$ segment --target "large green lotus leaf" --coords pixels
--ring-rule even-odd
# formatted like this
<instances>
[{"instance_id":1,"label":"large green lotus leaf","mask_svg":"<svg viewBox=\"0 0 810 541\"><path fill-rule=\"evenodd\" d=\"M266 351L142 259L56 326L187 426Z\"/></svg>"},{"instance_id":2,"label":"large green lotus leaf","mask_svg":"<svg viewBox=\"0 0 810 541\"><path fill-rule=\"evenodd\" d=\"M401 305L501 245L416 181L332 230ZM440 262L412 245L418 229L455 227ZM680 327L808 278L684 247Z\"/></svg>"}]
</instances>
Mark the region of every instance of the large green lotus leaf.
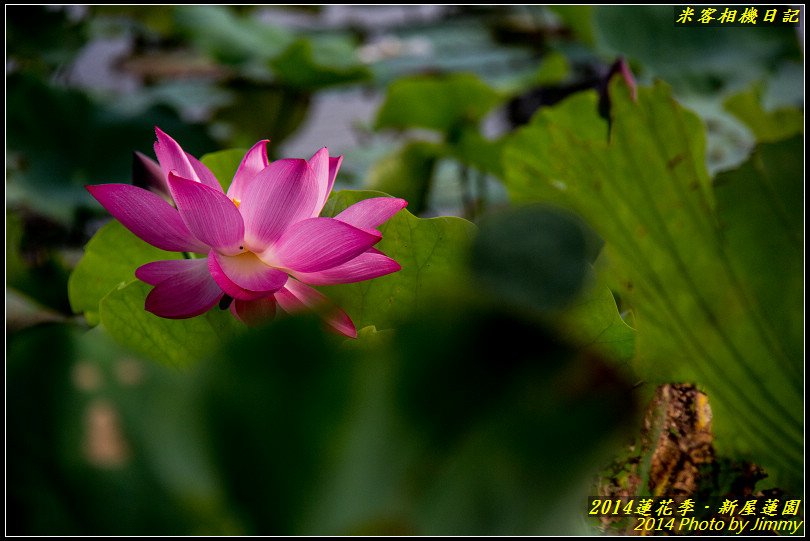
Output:
<instances>
[{"instance_id":1,"label":"large green lotus leaf","mask_svg":"<svg viewBox=\"0 0 810 541\"><path fill-rule=\"evenodd\" d=\"M136 280L134 273L138 267L150 262L159 260L178 259L182 256L178 253L165 251L154 247L138 238L121 224L116 219L101 228L86 245L84 255L71 274L68 283L68 293L72 310L76 313L83 313L92 326L99 323L99 304L102 298L119 286L124 285Z\"/></svg>"},{"instance_id":2,"label":"large green lotus leaf","mask_svg":"<svg viewBox=\"0 0 810 541\"><path fill-rule=\"evenodd\" d=\"M799 484L802 470L802 414L801 353L801 307L784 299L801 299L801 217L802 174L798 148L762 147L741 170L719 177L724 185L714 190L706 173L704 129L697 117L679 107L664 84L641 89L636 103L621 84L611 85L613 104L610 140L605 123L596 115L596 94L583 94L537 114L530 125L516 134L505 150L506 182L512 198L518 201L550 200L578 211L606 241L605 254L611 263L610 277L625 304L634 310L637 333L635 367L650 382L693 381L707 389L715 411L714 424L720 449L763 464L789 487ZM793 250L781 246L788 241Z\"/></svg>"},{"instance_id":3,"label":"large green lotus leaf","mask_svg":"<svg viewBox=\"0 0 810 541\"><path fill-rule=\"evenodd\" d=\"M417 76L399 79L390 85L386 98L378 113L376 124L378 128L406 129L411 128L425 128L447 133L468 124L480 121L502 98L496 91L473 74L457 73L443 76Z\"/></svg>"},{"instance_id":4,"label":"large green lotus leaf","mask_svg":"<svg viewBox=\"0 0 810 541\"><path fill-rule=\"evenodd\" d=\"M624 364L628 363L633 359L635 348L635 331L622 317L617 308L615 299L609 288L603 282L597 282L586 289L560 317L559 322L572 342L584 348L593 349Z\"/></svg>"},{"instance_id":5,"label":"large green lotus leaf","mask_svg":"<svg viewBox=\"0 0 810 541\"><path fill-rule=\"evenodd\" d=\"M389 328L415 308L424 305L434 292L461 284L464 280L463 259L475 230L473 223L457 217L417 218L405 208L379 228L384 238L375 246L400 264L402 269L395 273L371 280L358 283L324 287L323 292L339 304L351 317L358 329L373 324L379 329ZM333 216L355 202L372 197L386 196L381 192L345 190L333 193L322 212L322 216Z\"/></svg>"},{"instance_id":6,"label":"large green lotus leaf","mask_svg":"<svg viewBox=\"0 0 810 541\"><path fill-rule=\"evenodd\" d=\"M150 359L172 366L187 366L209 355L219 347L223 341L235 335L245 327L233 317L228 310L213 309L202 315L187 319L169 319L161 318L145 310L144 301L152 287L139 281L134 281L111 292L103 298L100 304L100 320L102 325L117 342Z\"/></svg>"},{"instance_id":7,"label":"large green lotus leaf","mask_svg":"<svg viewBox=\"0 0 810 541\"><path fill-rule=\"evenodd\" d=\"M781 368L796 377L792 388L797 389L802 365L794 360L803 358L803 305L800 293L803 289L803 175L801 159L804 147L802 137L796 136L788 140L758 146L751 158L738 169L719 174L715 180L718 218L723 235L726 255L732 271L739 279L744 290L750 298L750 310L757 318L757 337L766 342L772 358Z\"/></svg>"}]
</instances>

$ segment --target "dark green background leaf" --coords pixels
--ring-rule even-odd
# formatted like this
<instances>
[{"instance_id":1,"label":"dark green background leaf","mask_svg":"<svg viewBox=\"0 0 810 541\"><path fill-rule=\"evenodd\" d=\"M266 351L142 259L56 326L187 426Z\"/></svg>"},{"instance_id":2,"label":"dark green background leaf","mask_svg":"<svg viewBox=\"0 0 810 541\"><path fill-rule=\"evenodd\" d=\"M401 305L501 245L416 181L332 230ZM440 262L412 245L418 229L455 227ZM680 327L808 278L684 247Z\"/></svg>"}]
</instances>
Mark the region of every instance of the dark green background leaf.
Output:
<instances>
[{"instance_id":1,"label":"dark green background leaf","mask_svg":"<svg viewBox=\"0 0 810 541\"><path fill-rule=\"evenodd\" d=\"M645 76L665 79L680 92L693 92L708 93L738 89L767 75L781 62L800 57L801 53L793 27L685 27L676 25L673 6L646 6L596 6L593 13L594 31L597 50L611 57L622 55L640 66Z\"/></svg>"},{"instance_id":2,"label":"dark green background leaf","mask_svg":"<svg viewBox=\"0 0 810 541\"><path fill-rule=\"evenodd\" d=\"M516 306L544 312L558 310L568 305L581 289L589 274L589 262L594 259L597 251L589 248L585 229L576 217L553 208L531 205L492 213L483 219L470 256L470 266L484 291Z\"/></svg>"},{"instance_id":3,"label":"dark green background leaf","mask_svg":"<svg viewBox=\"0 0 810 541\"><path fill-rule=\"evenodd\" d=\"M215 145L200 128L179 121L177 115L163 108L153 108L136 116L130 117L93 101L86 94L46 84L25 74L14 74L7 80L8 142L9 150L15 158L8 173L7 186L9 203L24 204L63 222L70 224L77 207L89 207L92 199L83 187L87 184L125 182L130 178L132 150L140 150L149 155L154 141L154 127L158 126L182 143L184 149L195 155L203 148L211 148ZM54 128L53 119L59 119L58 129Z\"/></svg>"},{"instance_id":4,"label":"dark green background leaf","mask_svg":"<svg viewBox=\"0 0 810 541\"><path fill-rule=\"evenodd\" d=\"M479 122L501 99L498 93L474 75L468 74L452 74L441 76L421 76L399 79L390 85L385 101L378 112L376 123L377 128L393 128L397 129L416 128L426 128L446 133L467 124Z\"/></svg>"},{"instance_id":5,"label":"dark green background leaf","mask_svg":"<svg viewBox=\"0 0 810 541\"><path fill-rule=\"evenodd\" d=\"M261 23L250 16L235 13L226 6L201 6L179 6L175 8L175 19L178 26L197 47L224 63L237 64L254 59L270 59L281 53L293 40L291 33L277 26Z\"/></svg>"}]
</instances>

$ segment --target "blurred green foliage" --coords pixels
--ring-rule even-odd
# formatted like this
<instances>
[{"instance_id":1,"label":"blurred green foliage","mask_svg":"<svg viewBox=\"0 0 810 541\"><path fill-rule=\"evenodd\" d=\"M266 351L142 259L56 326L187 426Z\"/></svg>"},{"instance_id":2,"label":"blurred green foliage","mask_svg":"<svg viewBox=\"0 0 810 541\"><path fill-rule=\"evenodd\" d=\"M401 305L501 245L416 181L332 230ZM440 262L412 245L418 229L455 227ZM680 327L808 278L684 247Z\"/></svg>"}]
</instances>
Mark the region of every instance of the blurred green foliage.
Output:
<instances>
[{"instance_id":1,"label":"blurred green foliage","mask_svg":"<svg viewBox=\"0 0 810 541\"><path fill-rule=\"evenodd\" d=\"M388 157L381 165L382 169L372 173L373 186L392 193L413 196L414 212L423 212L428 208L434 181L434 171L437 160L443 158L455 158L463 167L471 166L484 173L498 173L500 169L500 147L497 141L489 140L481 135L481 123L484 117L503 101L504 96L472 74L452 74L421 76L400 79L389 86L386 97L377 114L376 128L404 130L420 128L438 132L442 144L434 144L424 141L414 141ZM421 179L404 184L402 180L410 177ZM469 182L468 177L461 180Z\"/></svg>"},{"instance_id":2,"label":"blurred green foliage","mask_svg":"<svg viewBox=\"0 0 810 541\"><path fill-rule=\"evenodd\" d=\"M397 80L390 85L386 98L377 115L376 126L380 128L424 128L452 134L468 123L476 123L500 101L498 94L490 87L475 77L468 74L455 74L443 77L431 76Z\"/></svg>"},{"instance_id":3,"label":"blurred green foliage","mask_svg":"<svg viewBox=\"0 0 810 541\"><path fill-rule=\"evenodd\" d=\"M189 151L196 152L213 144L210 138L181 122L176 114L159 106L136 116L123 115L79 91L59 87L23 72L8 77L7 110L8 146L12 160L7 182L10 203L28 206L66 224L72 223L79 207L88 207L89 197L83 188L84 184L123 181L129 178L131 153L119 149L147 149L152 146L154 126L159 125L170 131L187 143Z\"/></svg>"},{"instance_id":4,"label":"blurred green foliage","mask_svg":"<svg viewBox=\"0 0 810 541\"><path fill-rule=\"evenodd\" d=\"M481 229L474 249L470 255L470 266L488 289L517 305L543 311L550 311L564 307L580 291L588 276L588 263L594 260L601 246L588 246L587 231L576 218L554 210L534 207L524 207L486 216L481 223ZM543 234L525 234L531 231L542 231Z\"/></svg>"},{"instance_id":5,"label":"blurred green foliage","mask_svg":"<svg viewBox=\"0 0 810 541\"><path fill-rule=\"evenodd\" d=\"M414 287L424 296L406 315L407 300L392 305L400 314L397 332L382 333L367 327L354 345L323 333L319 322L291 318L229 338L206 327L219 312L177 323L200 330L167 339L161 332L163 320L144 327L142 303L147 287L135 281L101 300L101 325L89 333L72 325L37 327L14 335L10 345L9 375L20 387L8 399L14 422L10 428L11 504L16 513L9 532L48 534L246 533L250 534L531 533L584 531L578 505L592 470L608 458L616 430L630 425L636 407L628 383L606 358L565 338L566 332L536 318L543 310L521 315L497 289L480 296L462 282L445 291L453 262L437 257L445 250L434 245L434 254L419 265L402 264L421 275ZM524 210L559 226L531 233L553 243L558 227L570 227L570 219L542 209ZM421 229L416 218L405 216L403 224L388 224L389 253L396 252L397 228ZM153 361L182 354L188 369L178 372ZM333 200L331 213L365 194L342 192ZM566 501L564 515L542 510ZM106 312L121 317L121 329L107 319ZM560 262L571 258L566 247L560 246ZM483 262L477 276L496 271ZM131 297L132 307L110 306ZM87 510L77 514L71 503L80 502ZM57 424L42 416L59 412ZM403 284L415 279L403 270ZM434 225L421 234L437 235ZM136 341L126 337L145 331ZM460 276L462 261L454 261Z\"/></svg>"},{"instance_id":6,"label":"blurred green foliage","mask_svg":"<svg viewBox=\"0 0 810 541\"><path fill-rule=\"evenodd\" d=\"M779 65L801 57L795 33L787 27L752 27L718 28L681 27L674 24L672 6L647 6L595 7L593 14L594 33L598 48L606 54L624 55L633 61L644 76L664 79L680 92L712 93L733 91L772 74Z\"/></svg>"},{"instance_id":7,"label":"blurred green foliage","mask_svg":"<svg viewBox=\"0 0 810 541\"><path fill-rule=\"evenodd\" d=\"M65 326L34 328L12 338L9 375L17 384L9 397L10 427L10 533L150 534L161 533L335 534L444 533L450 534L570 532L578 524L580 496L592 470L607 458L615 428L626 425L634 404L627 384L603 359L573 348L541 326L490 304L439 297L395 333L384 337L366 332L354 348L322 333L315 321L290 319L244 334L181 374L138 359L111 341L100 329L88 333ZM562 499L569 504L564 518L543 511ZM506 351L493 335L514 345Z\"/></svg>"},{"instance_id":8,"label":"blurred green foliage","mask_svg":"<svg viewBox=\"0 0 810 541\"><path fill-rule=\"evenodd\" d=\"M434 174L434 170L440 158L444 154L442 145L425 141L412 141L403 146L397 151L377 161L369 172L368 182L370 187L381 192L396 194L408 201L411 211L418 213L426 209L430 198L431 180Z\"/></svg>"}]
</instances>

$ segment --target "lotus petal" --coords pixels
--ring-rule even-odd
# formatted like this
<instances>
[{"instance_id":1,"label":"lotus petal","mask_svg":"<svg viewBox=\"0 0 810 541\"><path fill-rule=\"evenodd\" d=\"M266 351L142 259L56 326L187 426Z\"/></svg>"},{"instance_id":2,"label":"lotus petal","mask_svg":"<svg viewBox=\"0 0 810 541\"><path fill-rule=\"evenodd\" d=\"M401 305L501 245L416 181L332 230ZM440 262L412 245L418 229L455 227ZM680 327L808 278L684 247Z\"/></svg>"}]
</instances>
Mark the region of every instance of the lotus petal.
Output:
<instances>
[{"instance_id":1,"label":"lotus petal","mask_svg":"<svg viewBox=\"0 0 810 541\"><path fill-rule=\"evenodd\" d=\"M284 287L275 294L276 301L281 308L288 313L293 314L303 311L313 310L321 312L327 322L339 332L351 338L356 338L357 334L356 328L347 314L328 300L324 295L312 288L291 278Z\"/></svg>"},{"instance_id":2,"label":"lotus petal","mask_svg":"<svg viewBox=\"0 0 810 541\"><path fill-rule=\"evenodd\" d=\"M210 275L206 259L183 260L186 269L176 274L170 279L166 279L158 283L146 297L145 309L161 317L174 319L189 318L199 315L207 311L219 302L223 295L222 291Z\"/></svg>"},{"instance_id":3,"label":"lotus petal","mask_svg":"<svg viewBox=\"0 0 810 541\"><path fill-rule=\"evenodd\" d=\"M358 256L380 240L380 236L331 218L309 218L292 225L271 248L258 255L262 260L273 266L301 272L316 272L340 265Z\"/></svg>"},{"instance_id":4,"label":"lotus petal","mask_svg":"<svg viewBox=\"0 0 810 541\"><path fill-rule=\"evenodd\" d=\"M262 140L255 144L246 154L242 160L235 174L227 194L232 200L241 202L251 182L259 172L266 168L269 164L267 156L266 146L269 140Z\"/></svg>"},{"instance_id":5,"label":"lotus petal","mask_svg":"<svg viewBox=\"0 0 810 541\"><path fill-rule=\"evenodd\" d=\"M199 239L218 251L227 255L235 255L243 251L244 226L241 214L234 204L221 190L217 191L201 183L179 177L173 173L169 173L169 181L180 215L190 231Z\"/></svg>"},{"instance_id":6,"label":"lotus petal","mask_svg":"<svg viewBox=\"0 0 810 541\"><path fill-rule=\"evenodd\" d=\"M293 272L294 277L307 284L319 286L342 284L358 282L375 278L399 271L401 267L396 261L372 248L349 261L340 265L321 271L308 273L300 272Z\"/></svg>"},{"instance_id":7,"label":"lotus petal","mask_svg":"<svg viewBox=\"0 0 810 541\"><path fill-rule=\"evenodd\" d=\"M288 276L286 272L269 266L262 261L251 251L234 256L225 256L212 251L209 257L215 258L219 267L230 280L241 288L251 291L265 292L269 293L278 290L285 284Z\"/></svg>"},{"instance_id":8,"label":"lotus petal","mask_svg":"<svg viewBox=\"0 0 810 541\"><path fill-rule=\"evenodd\" d=\"M245 247L253 252L261 252L277 239L291 225L311 215L318 197L318 186L314 173L305 160L292 159L276 160L258 173L250 183L239 208L245 222Z\"/></svg>"},{"instance_id":9,"label":"lotus petal","mask_svg":"<svg viewBox=\"0 0 810 541\"><path fill-rule=\"evenodd\" d=\"M390 197L379 197L362 200L350 206L338 214L335 219L352 225L359 228L373 231L399 211L407 206L407 202L403 199Z\"/></svg>"},{"instance_id":10,"label":"lotus petal","mask_svg":"<svg viewBox=\"0 0 810 541\"><path fill-rule=\"evenodd\" d=\"M273 296L248 301L236 299L232 303L230 308L231 312L237 319L250 326L255 326L265 321L272 320L275 316L277 303Z\"/></svg>"},{"instance_id":11,"label":"lotus petal","mask_svg":"<svg viewBox=\"0 0 810 541\"><path fill-rule=\"evenodd\" d=\"M141 239L158 248L169 251L207 253L209 248L192 234L177 210L159 196L150 191L127 184L104 184L87 186L87 190L99 203L128 229Z\"/></svg>"}]
</instances>

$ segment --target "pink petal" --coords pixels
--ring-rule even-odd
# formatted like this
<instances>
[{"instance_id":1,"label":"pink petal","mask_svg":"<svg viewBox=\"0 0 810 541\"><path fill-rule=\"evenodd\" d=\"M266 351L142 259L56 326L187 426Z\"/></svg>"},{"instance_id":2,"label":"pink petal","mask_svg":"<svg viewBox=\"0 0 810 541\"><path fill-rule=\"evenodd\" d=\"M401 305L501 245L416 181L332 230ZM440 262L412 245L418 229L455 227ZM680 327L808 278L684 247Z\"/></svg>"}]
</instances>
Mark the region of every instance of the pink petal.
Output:
<instances>
[{"instance_id":1,"label":"pink petal","mask_svg":"<svg viewBox=\"0 0 810 541\"><path fill-rule=\"evenodd\" d=\"M318 197L317 202L310 217L317 217L320 213L330 193L341 158L330 158L328 154L328 149L325 147L317 151L308 161L308 163L314 172L318 186ZM332 160L336 160L337 164L333 167Z\"/></svg>"},{"instance_id":2,"label":"pink petal","mask_svg":"<svg viewBox=\"0 0 810 541\"><path fill-rule=\"evenodd\" d=\"M217 179L207 166L206 166L196 158L189 153L185 153L187 158L200 182L216 190L221 192L223 191L221 185Z\"/></svg>"},{"instance_id":3,"label":"pink petal","mask_svg":"<svg viewBox=\"0 0 810 541\"><path fill-rule=\"evenodd\" d=\"M396 261L372 248L347 262L323 271L308 273L294 272L294 276L304 283L317 286L341 284L358 282L375 278L399 271L401 267Z\"/></svg>"},{"instance_id":4,"label":"pink petal","mask_svg":"<svg viewBox=\"0 0 810 541\"><path fill-rule=\"evenodd\" d=\"M620 58L617 60L618 66L618 70L624 80L625 83L629 88L631 92L631 97L634 102L637 101L637 93L638 91L636 82L629 65L624 58Z\"/></svg>"},{"instance_id":5,"label":"pink petal","mask_svg":"<svg viewBox=\"0 0 810 541\"><path fill-rule=\"evenodd\" d=\"M85 187L96 200L128 229L141 239L158 248L169 251L196 252L205 253L210 249L189 231L178 211L156 194L138 187L122 184L106 184Z\"/></svg>"},{"instance_id":6,"label":"pink petal","mask_svg":"<svg viewBox=\"0 0 810 541\"><path fill-rule=\"evenodd\" d=\"M287 280L287 273L267 265L252 252L248 252L234 256L225 256L212 251L209 257L215 258L220 268L230 280L240 287L251 291L272 292L281 288Z\"/></svg>"},{"instance_id":7,"label":"pink petal","mask_svg":"<svg viewBox=\"0 0 810 541\"><path fill-rule=\"evenodd\" d=\"M293 225L279 238L278 242L258 256L272 266L285 268L301 272L316 272L334 267L355 258L380 240L380 236L331 218L309 218Z\"/></svg>"},{"instance_id":8,"label":"pink petal","mask_svg":"<svg viewBox=\"0 0 810 541\"><path fill-rule=\"evenodd\" d=\"M266 146L269 140L262 140L257 143L246 153L235 174L227 195L232 199L242 201L250 183L258 173L268 166L269 162L267 157Z\"/></svg>"},{"instance_id":9,"label":"pink petal","mask_svg":"<svg viewBox=\"0 0 810 541\"><path fill-rule=\"evenodd\" d=\"M138 268L135 272L135 276L142 281L150 285L154 286L167 279L173 278L177 274L187 271L189 267L198 263L189 263L198 260L186 259L178 259L174 260L165 260L148 263Z\"/></svg>"},{"instance_id":10,"label":"pink petal","mask_svg":"<svg viewBox=\"0 0 810 541\"><path fill-rule=\"evenodd\" d=\"M195 236L213 248L227 255L235 255L243 251L244 226L241 214L234 204L222 191L218 191L206 185L169 173L169 181L180 215L185 223Z\"/></svg>"},{"instance_id":11,"label":"pink petal","mask_svg":"<svg viewBox=\"0 0 810 541\"><path fill-rule=\"evenodd\" d=\"M221 289L227 294L235 299L244 300L254 300L268 295L266 292L258 291L251 291L243 288L236 284L227 276L214 255L217 251L210 251L208 258L208 265L210 274Z\"/></svg>"},{"instance_id":12,"label":"pink petal","mask_svg":"<svg viewBox=\"0 0 810 541\"><path fill-rule=\"evenodd\" d=\"M329 176L327 186L327 196L324 200L324 204L327 198L331 192L335 182L336 176L340 168L341 164L343 160L343 155L336 157L329 157Z\"/></svg>"},{"instance_id":13,"label":"pink petal","mask_svg":"<svg viewBox=\"0 0 810 541\"><path fill-rule=\"evenodd\" d=\"M316 290L305 285L300 282L290 279L284 287L276 293L275 297L280 307L288 313L293 314L308 310L314 310L320 312L329 324L339 332L351 338L356 338L357 334L356 328L347 314L328 300L325 296Z\"/></svg>"},{"instance_id":14,"label":"pink petal","mask_svg":"<svg viewBox=\"0 0 810 541\"><path fill-rule=\"evenodd\" d=\"M271 296L250 301L246 301L237 299L232 302L230 309L232 314L240 321L250 326L254 326L268 320L272 320L275 316L276 312L276 302L273 296Z\"/></svg>"},{"instance_id":15,"label":"pink petal","mask_svg":"<svg viewBox=\"0 0 810 541\"><path fill-rule=\"evenodd\" d=\"M133 185L152 191L171 204L173 203L167 182L166 177L163 173L159 164L150 158L135 150L134 155L132 169L132 177Z\"/></svg>"},{"instance_id":16,"label":"pink petal","mask_svg":"<svg viewBox=\"0 0 810 541\"><path fill-rule=\"evenodd\" d=\"M310 217L318 198L318 186L314 173L305 160L295 159L276 160L257 174L255 178L251 181L239 208L244 219L246 248L256 252L261 252L280 236L289 226L303 219Z\"/></svg>"},{"instance_id":17,"label":"pink petal","mask_svg":"<svg viewBox=\"0 0 810 541\"><path fill-rule=\"evenodd\" d=\"M162 170L164 178L168 178L170 172L174 171L180 176L196 181L200 180L190 162L187 155L176 141L157 127L155 129L157 141L154 145L154 149Z\"/></svg>"},{"instance_id":18,"label":"pink petal","mask_svg":"<svg viewBox=\"0 0 810 541\"><path fill-rule=\"evenodd\" d=\"M407 206L407 201L398 198L388 197L379 197L362 200L350 206L336 216L335 219L352 225L358 228L370 230L374 230L380 225L386 221L399 211Z\"/></svg>"},{"instance_id":19,"label":"pink petal","mask_svg":"<svg viewBox=\"0 0 810 541\"><path fill-rule=\"evenodd\" d=\"M148 295L145 302L145 309L150 312L161 317L174 319L187 318L193 317L204 313L217 304L222 297L223 293L211 276L205 259L181 260L186 269L158 283Z\"/></svg>"}]
</instances>

